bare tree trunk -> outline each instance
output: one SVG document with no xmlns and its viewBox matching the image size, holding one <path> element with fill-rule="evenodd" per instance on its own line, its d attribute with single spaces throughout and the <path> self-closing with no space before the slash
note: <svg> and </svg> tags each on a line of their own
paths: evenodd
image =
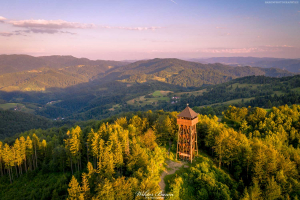
<svg viewBox="0 0 300 200">
<path fill-rule="evenodd" d="M 10 169 L 8 169 L 8 171 L 10 179 L 10 183 L 12 183 L 12 177 L 11 179 Z"/>
<path fill-rule="evenodd" d="M 88 147 L 88 143 L 86 143 L 87 149 L 87 162 L 89 162 L 89 154 Z"/>
<path fill-rule="evenodd" d="M 70 158 L 71 164 L 71 168 L 72 174 L 73 176 L 73 170 L 72 163 L 72 159 Z"/>
<path fill-rule="evenodd" d="M 24 165 L 25 163 L 25 170 L 27 174 L 27 162 L 26 157 L 25 155 L 25 160 Z"/>
<path fill-rule="evenodd" d="M 3 176 L 2 166 L 1 157 L 0 159 L 0 165 L 1 177 Z"/>
<path fill-rule="evenodd" d="M 32 162 L 33 168 L 35 171 L 35 163 L 33 153 L 32 155 Z"/>
<path fill-rule="evenodd" d="M 15 165 L 16 175 L 18 177 L 17 165 Z"/>
<path fill-rule="evenodd" d="M 11 166 L 10 171 L 12 178 L 12 182 L 13 180 L 13 173 L 12 168 Z"/>
<path fill-rule="evenodd" d="M 35 146 L 35 158 L 36 164 L 36 168 L 38 168 L 37 161 L 37 156 L 36 147 L 36 143 Z"/>
<path fill-rule="evenodd" d="M 82 165 L 81 164 L 82 164 L 81 160 L 81 156 L 80 158 L 80 170 L 82 169 Z"/>
</svg>

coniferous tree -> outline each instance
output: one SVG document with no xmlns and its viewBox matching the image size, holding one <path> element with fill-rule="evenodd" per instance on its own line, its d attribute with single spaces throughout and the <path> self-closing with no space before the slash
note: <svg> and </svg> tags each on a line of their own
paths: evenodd
<svg viewBox="0 0 300 200">
<path fill-rule="evenodd" d="M 77 180 L 73 175 L 72 178 L 69 184 L 68 193 L 69 194 L 67 199 L 70 200 L 78 200 L 80 197 L 81 192 L 81 188 Z"/>
<path fill-rule="evenodd" d="M 26 156 L 26 141 L 24 137 L 22 135 L 20 138 L 20 145 L 21 149 L 20 154 L 21 152 L 21 157 L 24 163 L 25 172 L 27 172 L 27 166 L 26 159 L 27 161 Z M 21 169 L 22 171 L 22 166 Z"/>
<path fill-rule="evenodd" d="M 11 163 L 13 160 L 13 155 L 10 148 L 8 144 L 7 143 L 4 145 L 3 152 L 3 159 L 5 166 L 5 168 L 7 169 L 10 179 L 11 184 L 12 182 L 12 178 L 11 167 Z"/>
<path fill-rule="evenodd" d="M 84 199 L 89 199 L 89 195 L 90 197 L 89 193 L 90 191 L 88 179 L 88 175 L 85 173 L 83 173 L 82 176 L 82 185 L 81 189 L 84 197 Z"/>
<path fill-rule="evenodd" d="M 27 136 L 26 141 L 26 153 L 25 153 L 27 158 L 31 159 L 31 161 L 29 161 L 30 169 L 32 170 L 34 165 L 33 150 L 33 145 L 32 141 L 29 136 Z"/>
<path fill-rule="evenodd" d="M 32 141 L 33 146 L 34 150 L 34 158 L 35 156 L 34 160 L 35 160 L 34 164 L 37 169 L 38 167 L 38 162 L 37 149 L 38 149 L 40 145 L 39 142 L 39 138 L 35 135 L 37 134 L 33 134 L 32 137 L 33 138 Z"/>
</svg>

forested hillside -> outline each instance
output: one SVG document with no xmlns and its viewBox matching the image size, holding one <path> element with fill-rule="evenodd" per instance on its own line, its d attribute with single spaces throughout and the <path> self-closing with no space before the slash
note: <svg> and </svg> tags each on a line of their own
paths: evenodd
<svg viewBox="0 0 300 200">
<path fill-rule="evenodd" d="M 236 67 L 220 64 L 203 64 L 175 59 L 157 59 L 140 61 L 130 64 L 125 62 L 109 61 L 104 61 L 98 60 L 94 61 L 82 58 L 80 59 L 70 56 L 59 56 L 35 57 L 24 55 L 0 55 L 0 91 L 48 91 L 52 88 L 64 88 L 88 82 L 97 79 L 98 82 L 107 82 L 122 81 L 126 83 L 141 83 L 149 81 L 158 81 L 174 85 L 186 87 L 197 87 L 222 83 L 240 77 L 255 75 L 262 75 L 274 77 L 292 76 L 294 74 L 285 70 L 272 68 L 267 69 L 255 67 Z"/>
<path fill-rule="evenodd" d="M 82 83 L 87 82 L 96 78 L 101 74 L 116 67 L 116 68 L 128 64 L 125 62 L 111 61 L 97 60 L 95 61 L 84 58 L 77 58 L 70 56 L 52 56 L 36 57 L 25 55 L 0 55 L 0 90 L 5 91 L 44 91 L 50 88 L 63 88 L 68 87 Z"/>
<path fill-rule="evenodd" d="M 88 66 L 96 66 L 100 68 L 104 71 L 110 66 L 121 66 L 127 64 L 126 62 L 111 61 L 101 60 L 90 60 L 86 58 L 76 58 L 72 56 L 47 56 L 35 57 L 27 55 L 0 55 L 0 74 L 9 73 L 13 73 L 18 72 L 38 69 L 44 67 L 54 69 L 58 69 L 68 67 L 81 65 Z"/>
<path fill-rule="evenodd" d="M 55 126 L 55 122 L 54 124 L 53 121 L 48 119 L 44 117 L 34 115 L 21 112 L 6 110 L 5 111 L 0 109 L 0 139 L 4 139 L 13 135 L 17 133 L 19 133 L 32 129 L 40 129 L 38 128 L 46 129 Z"/>
<path fill-rule="evenodd" d="M 62 199 L 71 198 L 92 199 L 140 199 L 145 198 L 137 195 L 137 191 L 146 191 L 155 194 L 159 191 L 159 176 L 166 158 L 171 158 L 176 149 L 176 135 L 177 131 L 176 120 L 177 112 L 169 113 L 161 111 L 148 112 L 132 113 L 122 117 L 80 124 L 69 130 L 65 127 L 46 130 L 33 130 L 26 132 L 11 140 L 7 140 L 8 144 L 0 143 L 0 169 L 1 173 L 0 192 L 2 199 Z M 200 154 L 189 168 L 183 168 L 168 178 L 166 194 L 173 194 L 166 199 L 297 199 L 300 194 L 299 186 L 300 158 L 299 144 L 300 140 L 299 127 L 300 106 L 296 105 L 291 107 L 287 106 L 273 107 L 270 111 L 260 108 L 243 108 L 229 107 L 222 117 L 223 122 L 219 122 L 216 116 L 199 115 L 199 121 L 197 125 L 198 139 Z M 170 139 L 172 142 L 170 155 L 164 146 L 169 144 Z"/>
<path fill-rule="evenodd" d="M 246 67 L 234 67 L 226 65 L 220 64 L 203 64 L 175 59 L 154 59 L 152 60 L 139 61 L 117 69 L 112 71 L 121 73 L 119 76 L 123 81 L 131 83 L 132 82 L 144 82 L 154 80 L 165 82 L 171 84 L 179 85 L 185 87 L 199 87 L 205 85 L 212 85 L 222 83 L 240 77 L 255 75 L 262 75 L 274 77 L 290 76 L 294 74 L 285 70 L 271 68 L 273 69 L 269 69 Z"/>
<path fill-rule="evenodd" d="M 248 57 L 212 57 L 214 58 L 198 59 L 192 59 L 190 60 L 202 63 L 219 63 L 236 66 L 250 66 L 254 67 L 271 68 L 277 68 L 287 70 L 291 72 L 298 73 L 300 73 L 300 60 L 298 59 L 293 59 L 273 58 L 268 58 Z"/>
</svg>

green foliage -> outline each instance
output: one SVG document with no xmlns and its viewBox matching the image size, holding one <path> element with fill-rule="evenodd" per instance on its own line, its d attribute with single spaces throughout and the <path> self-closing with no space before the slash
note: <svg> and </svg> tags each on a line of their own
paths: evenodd
<svg viewBox="0 0 300 200">
<path fill-rule="evenodd" d="M 4 199 L 11 197 L 15 199 L 35 199 L 39 198 L 52 199 L 66 198 L 89 199 L 124 198 L 128 199 L 141 198 L 136 196 L 137 191 L 149 191 L 153 193 L 159 192 L 159 176 L 167 154 L 165 149 L 159 145 L 169 142 L 176 144 L 176 112 L 148 111 L 123 116 L 118 119 L 113 118 L 102 121 L 83 122 L 71 129 L 64 127 L 45 130 L 33 130 L 23 133 L 17 138 L 7 139 L 5 143 L 0 142 L 0 188 Z M 167 177 L 170 181 L 166 187 L 167 193 L 173 193 L 173 199 L 279 199 L 287 198 L 296 199 L 299 195 L 300 181 L 299 176 L 300 164 L 299 135 L 300 105 L 290 106 L 273 107 L 268 112 L 260 108 L 240 108 L 232 106 L 223 114 L 227 123 L 220 122 L 216 116 L 198 115 L 199 121 L 197 127 L 199 147 L 213 158 L 202 155 L 196 158 L 189 168 L 181 168 L 177 174 Z M 28 191 L 21 193 L 24 189 L 29 189 L 26 182 L 31 180 L 29 186 L 38 185 L 32 192 Z M 52 186 L 43 182 L 49 179 Z M 72 170 L 74 177 L 70 183 Z M 55 183 L 64 181 L 62 185 Z M 171 143 L 170 150 L 174 150 Z"/>
<path fill-rule="evenodd" d="M 5 110 L 5 111 L 0 109 L 0 139 L 4 139 L 4 138 L 12 136 L 17 133 L 20 133 L 31 129 L 36 128 L 36 129 L 41 128 L 45 129 L 48 128 L 55 126 L 55 124 L 47 118 L 21 112 L 15 111 Z"/>
<path fill-rule="evenodd" d="M 236 192 L 238 185 L 230 176 L 221 170 L 215 167 L 213 162 L 208 159 L 209 158 L 202 156 L 198 156 L 194 162 L 196 163 L 190 168 L 179 171 L 180 172 L 172 177 L 169 181 L 170 182 L 169 191 L 166 191 L 174 196 L 167 199 L 230 199 L 237 199 Z"/>
</svg>

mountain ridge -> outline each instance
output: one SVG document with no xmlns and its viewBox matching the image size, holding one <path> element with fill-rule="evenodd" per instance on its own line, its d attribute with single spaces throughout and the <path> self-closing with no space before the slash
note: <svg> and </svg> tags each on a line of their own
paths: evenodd
<svg viewBox="0 0 300 200">
<path fill-rule="evenodd" d="M 217 84 L 229 81 L 236 78 L 255 75 L 256 76 L 260 75 L 275 77 L 291 76 L 295 74 L 286 70 L 273 68 L 267 68 L 231 66 L 218 63 L 210 64 L 205 64 L 177 59 L 178 58 L 168 58 L 164 59 L 158 58 L 147 60 L 141 60 L 133 63 L 129 63 L 114 61 L 108 61 L 98 60 L 94 61 L 84 58 L 76 58 L 72 56 L 48 56 L 36 57 L 24 55 L 12 55 L 8 56 L 0 55 L 0 72 L 8 69 L 13 70 L 18 67 L 18 70 L 8 73 L 0 73 L 0 90 L 5 91 L 44 91 L 48 88 L 64 88 L 82 83 L 90 82 L 92 80 L 97 80 L 101 82 L 107 82 L 120 81 L 126 83 L 141 83 L 149 81 L 158 81 L 174 85 L 185 87 L 198 87 Z M 14 68 L 9 68 L 12 64 Z"/>
<path fill-rule="evenodd" d="M 230 65 L 239 66 L 244 65 L 242 66 L 250 65 L 248 66 L 267 68 L 276 68 L 288 70 L 288 71 L 296 73 L 300 73 L 300 59 L 279 58 L 261 57 L 214 57 L 210 58 L 188 59 L 191 61 L 203 63 L 221 63 Z"/>
</svg>

